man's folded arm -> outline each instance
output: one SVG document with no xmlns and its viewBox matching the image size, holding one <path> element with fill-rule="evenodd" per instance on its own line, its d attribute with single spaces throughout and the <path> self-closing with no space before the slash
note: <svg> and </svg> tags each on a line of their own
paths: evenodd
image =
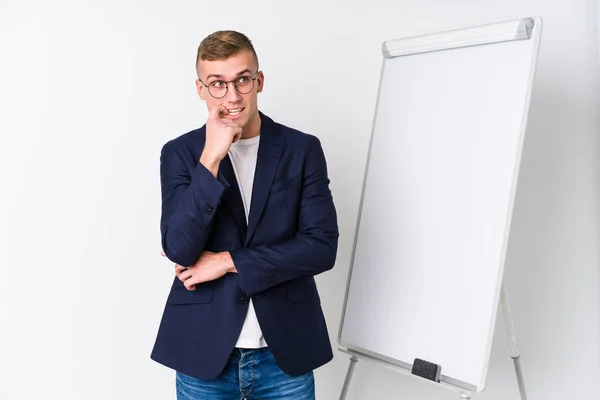
<svg viewBox="0 0 600 400">
<path fill-rule="evenodd" d="M 172 145 L 166 144 L 161 151 L 160 169 L 162 201 L 161 226 L 161 235 L 163 251 L 170 260 L 182 266 L 191 266 L 196 262 L 205 247 L 219 203 L 224 191 L 229 185 L 223 177 L 216 179 L 204 165 L 198 162 L 191 176 L 188 172 L 184 162 Z"/>
<path fill-rule="evenodd" d="M 242 289 L 248 296 L 252 296 L 277 284 L 297 278 L 316 275 L 331 269 L 335 264 L 339 236 L 336 212 L 329 186 L 326 162 L 320 142 L 315 138 L 313 148 L 307 160 L 304 179 L 304 185 L 298 218 L 298 231 L 294 239 L 278 244 L 261 246 L 253 248 L 243 248 L 230 251 L 231 257 L 239 275 L 239 281 Z"/>
</svg>

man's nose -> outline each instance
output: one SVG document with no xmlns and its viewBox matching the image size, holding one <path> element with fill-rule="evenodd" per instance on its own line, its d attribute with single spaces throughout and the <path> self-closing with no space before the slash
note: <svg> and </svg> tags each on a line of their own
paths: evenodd
<svg viewBox="0 0 600 400">
<path fill-rule="evenodd" d="M 226 98 L 230 103 L 234 103 L 240 100 L 242 98 L 241 97 L 235 86 L 234 82 L 229 82 L 228 85 L 228 89 L 227 91 Z"/>
</svg>

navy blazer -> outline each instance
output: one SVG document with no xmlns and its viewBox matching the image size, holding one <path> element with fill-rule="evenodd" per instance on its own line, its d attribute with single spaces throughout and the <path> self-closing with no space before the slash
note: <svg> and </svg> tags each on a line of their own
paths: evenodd
<svg viewBox="0 0 600 400">
<path fill-rule="evenodd" d="M 229 251 L 238 273 L 227 273 L 221 279 L 196 285 L 196 290 L 188 291 L 175 276 L 166 303 L 151 356 L 153 360 L 190 376 L 207 379 L 218 376 L 226 364 L 241 331 L 251 298 L 265 339 L 280 368 L 290 375 L 304 374 L 330 361 L 334 357 L 314 276 L 332 268 L 335 262 L 339 235 L 336 212 L 330 190 L 326 162 L 320 141 L 315 137 L 275 122 L 260 111 L 261 124 L 260 141 L 250 210 L 247 224 L 240 193 L 229 157 L 222 159 L 216 179 L 199 161 L 205 141 L 206 126 L 180 136 L 166 143 L 161 151 L 160 168 L 162 199 L 161 231 L 163 251 L 172 262 L 185 266 L 193 265 L 203 250 L 215 252 Z"/>
</svg>

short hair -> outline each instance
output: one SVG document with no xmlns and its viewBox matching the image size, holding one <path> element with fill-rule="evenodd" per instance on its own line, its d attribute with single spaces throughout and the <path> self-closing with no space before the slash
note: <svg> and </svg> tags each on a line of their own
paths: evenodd
<svg viewBox="0 0 600 400">
<path fill-rule="evenodd" d="M 216 61 L 217 60 L 224 60 L 243 51 L 250 51 L 253 55 L 258 66 L 258 57 L 250 39 L 245 34 L 231 30 L 221 30 L 212 33 L 202 40 L 197 50 L 196 63 L 196 69 L 199 77 L 199 64 L 200 60 Z"/>
</svg>

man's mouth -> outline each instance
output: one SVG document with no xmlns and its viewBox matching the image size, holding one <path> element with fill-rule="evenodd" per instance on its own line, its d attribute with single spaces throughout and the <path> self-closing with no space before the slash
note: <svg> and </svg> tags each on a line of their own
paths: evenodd
<svg viewBox="0 0 600 400">
<path fill-rule="evenodd" d="M 236 115 L 240 113 L 243 109 L 244 108 L 237 108 L 233 109 L 228 109 L 228 113 L 231 115 Z"/>
</svg>

